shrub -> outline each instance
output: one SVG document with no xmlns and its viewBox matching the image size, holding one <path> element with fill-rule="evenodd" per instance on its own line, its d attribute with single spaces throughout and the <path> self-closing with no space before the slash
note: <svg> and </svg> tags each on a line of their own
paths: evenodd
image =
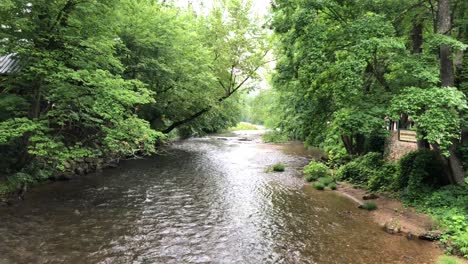
<svg viewBox="0 0 468 264">
<path fill-rule="evenodd" d="M 406 202 L 427 213 L 431 214 L 437 221 L 441 229 L 445 231 L 445 233 L 442 237 L 441 241 L 447 245 L 450 252 L 468 258 L 468 186 L 446 186 L 436 190 L 429 190 L 421 191 L 417 199 L 414 199 L 415 196 L 404 196 L 405 202 Z"/>
<path fill-rule="evenodd" d="M 370 211 L 375 210 L 377 209 L 377 205 L 375 203 L 371 202 L 365 202 L 364 204 L 360 205 L 360 207 L 358 208 L 364 209 Z"/>
<path fill-rule="evenodd" d="M 328 167 L 324 164 L 319 162 L 313 161 L 306 166 L 304 168 L 305 179 L 310 182 L 319 179 L 317 178 L 328 177 L 329 175 L 329 171 Z"/>
<path fill-rule="evenodd" d="M 285 165 L 281 164 L 282 163 L 278 163 L 274 165 L 273 166 L 273 171 L 277 172 L 281 172 L 285 171 Z"/>
<path fill-rule="evenodd" d="M 406 154 L 399 162 L 396 184 L 397 189 L 404 190 L 404 195 L 408 199 L 417 199 L 420 195 L 423 189 L 438 187 L 444 184 L 443 179 L 444 172 L 443 170 L 444 166 L 437 157 L 435 153 L 429 150 L 419 150 Z"/>
<path fill-rule="evenodd" d="M 397 169 L 397 165 L 393 163 L 385 163 L 381 168 L 377 170 L 373 173 L 369 175 L 369 177 L 367 185 L 368 189 L 372 191 L 388 191 L 394 189 L 394 185 Z"/>
<path fill-rule="evenodd" d="M 334 180 L 334 179 L 330 177 L 322 177 L 318 179 L 319 182 L 326 186 L 327 186 L 335 181 Z"/>
<path fill-rule="evenodd" d="M 288 137 L 280 132 L 275 130 L 271 131 L 270 131 L 262 135 L 262 140 L 266 143 L 283 143 L 288 141 Z"/>
<path fill-rule="evenodd" d="M 336 183 L 331 183 L 327 186 L 332 190 L 336 190 L 337 188 L 337 187 Z"/>
<path fill-rule="evenodd" d="M 351 161 L 352 157 L 344 151 L 343 152 L 339 151 L 329 150 L 327 153 L 327 161 L 326 163 L 329 168 L 336 168 L 341 166 Z"/>
<path fill-rule="evenodd" d="M 315 182 L 311 185 L 316 189 L 319 190 L 323 190 L 325 189 L 325 185 L 319 182 Z"/>
<path fill-rule="evenodd" d="M 378 153 L 370 153 L 358 158 L 339 168 L 337 172 L 337 177 L 342 180 L 361 185 L 367 185 L 368 180 L 374 174 L 376 174 L 380 167 L 382 167 L 384 163 L 383 159 L 382 154 Z"/>
</svg>

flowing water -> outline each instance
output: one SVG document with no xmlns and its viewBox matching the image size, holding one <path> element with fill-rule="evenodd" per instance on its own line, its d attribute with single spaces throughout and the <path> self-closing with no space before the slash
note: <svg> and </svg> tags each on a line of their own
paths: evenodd
<svg viewBox="0 0 468 264">
<path fill-rule="evenodd" d="M 433 263 L 438 253 L 431 244 L 420 241 L 408 241 L 405 237 L 388 235 L 369 219 L 369 212 L 358 210 L 353 202 L 332 191 L 316 191 L 304 184 L 300 171 L 307 161 L 320 155 L 320 151 L 307 151 L 298 144 L 272 145 L 259 143 L 258 136 L 243 132 L 244 134 L 217 136 L 178 142 L 166 148 L 161 155 L 146 159 L 126 161 L 116 168 L 78 178 L 69 182 L 59 182 L 38 187 L 29 192 L 24 202 L 0 209 L 0 263 L 344 263 Z M 267 167 L 280 161 L 288 166 L 283 173 L 268 172 Z"/>
</svg>

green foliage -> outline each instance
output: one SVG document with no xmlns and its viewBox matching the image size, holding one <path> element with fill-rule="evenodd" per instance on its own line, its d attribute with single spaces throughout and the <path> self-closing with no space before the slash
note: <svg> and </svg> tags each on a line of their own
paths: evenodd
<svg viewBox="0 0 468 264">
<path fill-rule="evenodd" d="M 323 183 L 317 182 L 315 182 L 311 185 L 317 190 L 323 190 L 325 189 L 325 185 Z"/>
<path fill-rule="evenodd" d="M 343 166 L 338 169 L 337 174 L 337 178 L 359 185 L 366 186 L 368 182 L 371 177 L 377 177 L 372 175 L 379 173 L 377 171 L 382 167 L 383 163 L 382 154 L 378 153 L 369 153 L 364 156 L 359 157 Z"/>
<path fill-rule="evenodd" d="M 19 71 L 0 76 L 0 181 L 9 182 L 14 178 L 22 181 L 26 178 L 17 173 L 27 173 L 34 180 L 45 179 L 43 171 L 65 171 L 68 163 L 85 158 L 123 157 L 156 153 L 156 144 L 165 138 L 160 131 L 169 132 L 175 128 L 188 135 L 208 133 L 234 126 L 240 121 L 242 109 L 241 91 L 247 92 L 253 89 L 253 81 L 258 79 L 257 71 L 264 63 L 268 46 L 266 32 L 250 12 L 251 5 L 238 0 L 216 1 L 213 8 L 202 15 L 158 1 L 120 0 L 98 1 L 77 1 L 9 0 L 0 4 L 1 25 L 0 30 L 0 56 L 14 53 L 21 66 Z M 9 181 L 4 175 L 10 175 Z"/>
<path fill-rule="evenodd" d="M 229 130 L 233 131 L 244 130 L 258 130 L 258 127 L 250 123 L 242 122 L 240 122 L 234 127 L 229 128 Z"/>
<path fill-rule="evenodd" d="M 318 183 L 319 182 L 326 186 L 331 185 L 329 184 L 334 183 L 334 179 L 330 177 L 322 177 L 318 179 Z"/>
<path fill-rule="evenodd" d="M 468 161 L 466 147 L 460 144 L 462 132 L 467 127 L 468 61 L 466 52 L 459 52 L 467 49 L 466 18 L 466 6 L 462 0 L 451 1 L 452 28 L 447 32 L 436 34 L 438 18 L 430 3 L 417 1 L 318 1 L 276 0 L 272 7 L 272 25 L 275 35 L 274 42 L 278 59 L 272 81 L 275 107 L 266 110 L 274 117 L 273 128 L 278 128 L 291 139 L 303 140 L 309 145 L 322 147 L 329 155 L 328 167 L 337 169 L 338 178 L 366 187 L 373 191 L 399 191 L 407 201 L 422 201 L 438 192 L 439 185 L 448 183 L 448 176 L 441 172 L 444 166 L 434 157 L 442 154 L 454 160 L 461 156 L 465 167 Z M 407 155 L 399 164 L 384 163 L 381 155 L 387 135 L 384 120 L 397 120 L 407 116 L 419 139 L 428 141 L 436 154 L 428 152 Z M 441 83 L 441 72 L 447 76 L 445 67 L 452 67 L 440 63 L 440 45 L 450 46 L 455 73 L 454 87 L 437 88 Z M 459 255 L 465 249 L 466 233 L 458 231 L 457 235 L 448 235 L 449 244 Z M 441 218 L 457 223 L 468 218 L 451 217 L 457 215 L 460 208 L 466 208 L 466 201 L 464 206 L 454 203 L 446 205 L 447 217 Z M 462 184 L 459 173 L 451 173 L 457 183 Z M 437 197 L 442 204 L 448 201 L 444 197 Z M 447 213 L 454 208 L 458 208 L 456 213 Z M 350 163 L 348 157 L 354 158 Z"/>
<path fill-rule="evenodd" d="M 442 256 L 438 258 L 437 263 L 438 264 L 463 264 L 456 259 L 456 258 L 448 256 Z"/>
<path fill-rule="evenodd" d="M 372 191 L 387 191 L 394 190 L 394 186 L 398 165 L 393 163 L 384 163 L 383 166 L 370 175 L 367 184 L 367 188 Z"/>
<path fill-rule="evenodd" d="M 331 183 L 327 186 L 332 190 L 336 190 L 337 188 L 337 187 L 336 183 Z"/>
<path fill-rule="evenodd" d="M 280 163 L 273 165 L 272 170 L 273 168 L 273 171 L 277 172 L 281 172 L 285 171 L 285 165 Z"/>
<path fill-rule="evenodd" d="M 401 94 L 393 98 L 391 111 L 396 118 L 401 113 L 405 113 L 412 117 L 417 124 L 417 132 L 420 139 L 427 139 L 430 143 L 440 145 L 441 150 L 443 150 L 448 157 L 448 149 L 452 143 L 452 140 L 459 138 L 463 118 L 462 114 L 468 107 L 465 95 L 460 91 L 455 88 L 436 88 L 423 89 L 414 87 L 410 87 L 403 90 Z"/>
<path fill-rule="evenodd" d="M 326 165 L 320 162 L 312 161 L 308 164 L 308 165 L 304 167 L 304 178 L 309 182 L 316 180 L 320 178 L 328 178 L 329 174 L 330 174 L 329 169 Z"/>
<path fill-rule="evenodd" d="M 378 205 L 372 202 L 367 202 L 363 203 L 360 207 L 362 209 L 363 209 L 370 211 L 375 210 L 379 207 L 376 206 Z"/>
<path fill-rule="evenodd" d="M 412 197 L 404 199 L 409 204 L 433 216 L 438 222 L 440 227 L 445 233 L 442 237 L 442 241 L 448 246 L 448 250 L 452 253 L 467 257 L 468 259 L 468 188 L 465 186 L 446 186 L 436 190 L 419 190 L 420 195 L 415 199 Z"/>
<path fill-rule="evenodd" d="M 331 150 L 330 149 L 327 153 L 327 161 L 326 163 L 329 168 L 337 168 L 351 161 L 352 160 L 352 156 L 348 155 L 344 149 L 340 149 L 339 151 Z"/>
<path fill-rule="evenodd" d="M 409 153 L 402 158 L 399 162 L 398 172 L 396 180 L 397 189 L 404 190 L 403 195 L 408 199 L 415 199 L 420 195 L 423 188 L 433 188 L 443 184 L 444 175 L 443 166 L 435 153 L 429 150 L 421 150 Z"/>
<path fill-rule="evenodd" d="M 262 140 L 266 143 L 284 143 L 288 141 L 289 141 L 288 137 L 279 131 L 273 130 L 275 131 L 269 131 L 262 135 Z"/>
</svg>

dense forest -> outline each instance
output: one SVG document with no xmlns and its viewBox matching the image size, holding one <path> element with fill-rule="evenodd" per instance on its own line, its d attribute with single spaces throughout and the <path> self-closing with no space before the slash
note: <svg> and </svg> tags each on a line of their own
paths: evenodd
<svg viewBox="0 0 468 264">
<path fill-rule="evenodd" d="M 0 74 L 0 169 L 1 193 L 48 178 L 59 178 L 70 172 L 85 173 L 122 158 L 155 153 L 155 146 L 175 130 L 182 136 L 215 131 L 235 125 L 241 118 L 241 91 L 252 89 L 252 80 L 257 79 L 257 69 L 264 65 L 269 48 L 265 31 L 258 19 L 250 15 L 250 4 L 246 1 L 220 1 L 204 15 L 198 15 L 190 6 L 182 8 L 166 1 L 136 0 L 89 1 L 65 0 L 61 1 L 27 0 L 9 0 L 0 2 L 0 52 L 4 65 L 14 65 Z"/>
<path fill-rule="evenodd" d="M 274 1 L 272 26 L 278 39 L 277 53 L 279 60 L 273 82 L 278 103 L 276 109 L 279 119 L 276 124 L 291 137 L 301 139 L 312 145 L 320 145 L 338 153 L 345 152 L 352 155 L 360 155 L 366 152 L 378 150 L 381 141 L 386 138 L 386 119 L 402 119 L 401 123 L 415 122 L 421 148 L 430 148 L 444 156 L 451 169 L 448 174 L 450 182 L 462 184 L 464 179 L 460 164 L 467 135 L 460 136 L 466 121 L 466 101 L 468 64 L 464 52 L 468 26 L 464 15 L 468 12 L 465 1 L 371 1 Z"/>
<path fill-rule="evenodd" d="M 463 0 L 385 1 L 332 1 L 277 0 L 272 3 L 271 27 L 274 31 L 275 51 L 278 61 L 272 79 L 273 90 L 263 90 L 250 106 L 260 108 L 255 113 L 254 118 L 275 129 L 268 138 L 272 140 L 299 139 L 312 146 L 321 146 L 328 154 L 327 165 L 338 179 L 345 180 L 373 191 L 390 191 L 401 197 L 404 201 L 432 214 L 449 232 L 443 239 L 453 252 L 468 256 L 468 189 L 454 185 L 467 185 L 466 170 L 468 163 L 467 103 L 468 83 L 468 57 L 466 53 L 468 35 L 468 2 Z M 409 153 L 398 162 L 391 162 L 386 159 L 386 146 L 390 138 L 389 127 L 395 120 L 400 127 L 416 131 L 418 151 Z M 317 179 L 314 175 L 327 172 L 321 163 L 312 162 L 305 170 L 307 180 Z"/>
<path fill-rule="evenodd" d="M 468 106 L 466 96 L 468 92 L 468 0 L 273 0 L 267 18 L 261 18 L 251 12 L 252 2 L 245 0 L 212 1 L 213 7 L 199 9 L 189 4 L 182 7 L 171 1 L 143 0 L 1 0 L 0 9 L 0 194 L 25 191 L 26 187 L 45 180 L 67 179 L 71 174 L 83 174 L 109 166 L 121 159 L 153 154 L 166 139 L 177 136 L 184 138 L 218 131 L 234 126 L 243 119 L 272 129 L 265 136 L 265 141 L 299 140 L 310 146 L 321 147 L 327 154 L 323 161 L 310 163 L 305 171 L 309 180 L 315 180 L 315 174 L 331 175 L 337 179 L 351 182 L 374 192 L 389 192 L 435 217 L 446 232 L 442 239 L 452 253 L 468 257 L 468 194 L 466 172 L 468 165 Z M 417 132 L 417 150 L 396 161 L 386 159 L 391 126 L 396 122 L 402 128 Z M 258 89 L 259 69 L 272 64 L 276 65 L 269 79 L 272 89 Z"/>
</svg>

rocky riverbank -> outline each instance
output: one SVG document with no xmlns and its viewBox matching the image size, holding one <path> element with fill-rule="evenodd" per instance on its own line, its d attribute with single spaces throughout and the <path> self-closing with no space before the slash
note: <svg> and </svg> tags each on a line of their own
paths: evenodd
<svg viewBox="0 0 468 264">
<path fill-rule="evenodd" d="M 378 210 L 371 211 L 370 214 L 373 220 L 378 224 L 387 232 L 391 234 L 395 234 L 404 235 L 411 239 L 414 238 L 419 237 L 423 238 L 429 236 L 429 234 L 435 234 L 439 232 L 434 229 L 435 225 L 433 220 L 428 216 L 424 214 L 416 212 L 415 208 L 405 207 L 400 201 L 385 194 L 374 195 L 370 195 L 366 190 L 354 187 L 350 184 L 341 182 L 338 189 L 338 193 L 350 198 L 358 204 L 362 204 L 367 201 L 371 201 L 377 204 Z"/>
</svg>

